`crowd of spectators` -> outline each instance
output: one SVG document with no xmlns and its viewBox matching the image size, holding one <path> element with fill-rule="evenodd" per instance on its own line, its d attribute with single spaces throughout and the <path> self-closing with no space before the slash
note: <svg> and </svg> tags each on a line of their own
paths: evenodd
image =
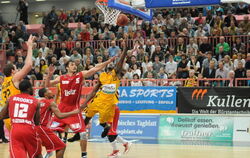
<svg viewBox="0 0 250 158">
<path fill-rule="evenodd" d="M 68 11 L 62 10 L 57 10 L 54 6 L 49 13 L 44 13 L 43 18 L 44 29 L 40 31 L 36 34 L 37 38 L 33 48 L 33 56 L 34 62 L 33 69 L 29 75 L 32 80 L 42 80 L 46 74 L 48 66 L 52 64 L 56 66 L 56 70 L 55 75 L 65 74 L 66 70 L 64 65 L 67 61 L 72 60 L 76 61 L 77 67 L 77 71 L 88 70 L 96 64 L 106 61 L 110 57 L 117 56 L 119 57 L 124 48 L 127 47 L 127 57 L 123 69 L 126 70 L 124 74 L 124 79 L 190 79 L 183 84 L 186 86 L 193 86 L 197 85 L 197 79 L 212 78 L 250 78 L 250 19 L 246 14 L 250 14 L 250 5 L 241 3 L 203 8 L 159 9 L 155 11 L 154 17 L 151 22 L 143 21 L 140 23 L 138 18 L 132 15 L 128 15 L 130 21 L 128 25 L 124 27 L 114 26 L 104 24 L 104 17 L 97 8 L 90 9 L 86 8 Z M 19 70 L 24 66 L 25 52 L 23 49 L 23 42 L 27 40 L 28 34 L 24 23 L 21 20 L 18 25 L 12 24 L 0 25 L 0 43 L 6 52 L 8 62 L 15 64 Z M 133 81 L 130 85 L 153 85 L 154 83 L 150 81 Z M 77 28 L 71 30 L 68 26 L 69 23 L 78 23 Z M 166 85 L 182 85 L 180 81 L 174 82 L 165 82 Z M 235 86 L 234 80 L 229 82 L 223 82 L 223 85 L 230 86 Z M 237 21 L 235 15 L 240 15 L 244 16 L 244 21 Z M 203 85 L 211 85 L 211 82 L 202 82 Z M 99 41 L 97 46 L 93 46 L 93 41 Z M 98 78 L 98 73 L 95 76 L 88 79 L 94 79 Z M 250 86 L 250 82 L 239 83 Z M 107 45 L 104 40 L 109 40 Z M 174 44 L 170 44 L 170 41 L 174 41 Z M 222 84 L 215 82 L 216 85 Z M 128 41 L 132 41 L 130 45 Z"/>
</svg>

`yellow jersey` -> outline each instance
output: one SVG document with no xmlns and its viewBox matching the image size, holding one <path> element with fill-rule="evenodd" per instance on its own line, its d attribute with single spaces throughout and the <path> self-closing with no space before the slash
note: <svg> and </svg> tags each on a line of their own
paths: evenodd
<svg viewBox="0 0 250 158">
<path fill-rule="evenodd" d="M 58 105 L 60 102 L 61 96 L 61 92 L 60 83 L 59 83 L 56 85 L 57 89 L 57 93 L 56 91 L 57 94 L 55 100 L 55 101 Z"/>
<path fill-rule="evenodd" d="M 99 91 L 97 92 L 96 97 L 97 97 L 101 100 L 109 102 L 113 102 L 114 104 L 118 103 L 118 89 L 120 85 L 120 80 L 117 75 L 114 69 L 110 72 L 105 72 L 101 73 L 99 79 L 101 83 L 101 86 Z"/>
<path fill-rule="evenodd" d="M 8 99 L 10 97 L 14 95 L 20 94 L 21 93 L 19 89 L 15 87 L 15 86 L 12 80 L 13 77 L 12 76 L 10 77 L 6 77 L 4 78 L 4 82 L 2 84 L 2 90 L 1 97 L 3 102 L 4 102 L 5 104 Z"/>
</svg>

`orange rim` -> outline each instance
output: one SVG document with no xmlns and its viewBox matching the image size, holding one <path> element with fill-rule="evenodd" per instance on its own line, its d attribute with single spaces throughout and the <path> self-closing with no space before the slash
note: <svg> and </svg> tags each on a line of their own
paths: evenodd
<svg viewBox="0 0 250 158">
<path fill-rule="evenodd" d="M 99 5 L 103 5 L 107 6 L 108 4 L 108 0 L 98 0 L 95 2 L 101 4 Z"/>
</svg>

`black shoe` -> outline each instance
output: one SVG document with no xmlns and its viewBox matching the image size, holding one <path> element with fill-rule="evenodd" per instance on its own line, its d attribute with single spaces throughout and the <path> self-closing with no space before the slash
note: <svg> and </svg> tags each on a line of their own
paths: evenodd
<svg viewBox="0 0 250 158">
<path fill-rule="evenodd" d="M 72 142 L 80 140 L 80 134 L 78 133 L 77 132 L 74 136 L 68 139 L 68 142 Z"/>
<path fill-rule="evenodd" d="M 108 125 L 104 128 L 104 129 L 101 135 L 102 138 L 106 137 L 111 127 Z"/>
<path fill-rule="evenodd" d="M 5 138 L 1 140 L 3 141 L 1 142 L 5 143 L 9 143 L 9 140 Z"/>
<path fill-rule="evenodd" d="M 67 141 L 67 138 L 63 138 L 62 140 L 66 145 Z"/>
</svg>

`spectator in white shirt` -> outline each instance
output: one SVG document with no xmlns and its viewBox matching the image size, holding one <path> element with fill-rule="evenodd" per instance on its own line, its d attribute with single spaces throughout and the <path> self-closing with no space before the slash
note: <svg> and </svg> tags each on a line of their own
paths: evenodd
<svg viewBox="0 0 250 158">
<path fill-rule="evenodd" d="M 62 66 L 64 63 L 64 62 L 65 57 L 68 61 L 70 59 L 69 55 L 68 57 L 65 50 L 61 50 L 61 54 L 62 56 L 59 60 L 59 62 Z"/>
<path fill-rule="evenodd" d="M 241 61 L 243 65 L 244 68 L 245 66 L 245 59 L 242 59 L 242 54 L 240 53 L 237 54 L 237 59 L 234 60 L 234 69 L 238 69 L 237 68 L 239 61 Z"/>
<path fill-rule="evenodd" d="M 197 61 L 197 59 L 195 55 L 193 55 L 189 58 L 191 59 L 189 60 L 187 65 L 188 69 L 189 70 L 193 69 L 197 75 L 198 72 L 200 72 L 200 63 L 201 62 Z"/>
<path fill-rule="evenodd" d="M 153 64 L 150 60 L 149 62 L 149 57 L 150 56 L 146 55 L 144 57 L 144 62 L 142 64 L 142 69 L 144 74 L 147 70 L 148 65 L 149 66 L 153 66 Z"/>
<path fill-rule="evenodd" d="M 132 67 L 132 75 L 137 74 L 138 74 L 140 78 L 141 75 L 141 71 L 138 67 L 137 64 L 133 64 Z"/>
<path fill-rule="evenodd" d="M 166 64 L 165 70 L 168 75 L 175 73 L 176 73 L 177 69 L 177 63 L 173 60 L 173 56 L 171 54 L 169 57 L 169 60 Z"/>
<path fill-rule="evenodd" d="M 135 80 L 131 81 L 131 86 L 143 86 L 142 82 L 139 80 L 140 78 L 138 74 L 134 74 L 133 77 L 133 79 Z"/>
<path fill-rule="evenodd" d="M 42 52 L 42 57 L 44 57 L 44 59 L 47 55 L 49 50 L 49 48 L 47 47 L 45 42 L 42 42 L 41 45 L 41 49 L 40 47 L 39 51 Z"/>
<path fill-rule="evenodd" d="M 45 59 L 42 55 L 42 52 L 39 51 L 38 54 L 38 56 L 35 60 L 35 66 L 40 66 L 40 60 L 42 59 L 46 60 Z"/>
</svg>

